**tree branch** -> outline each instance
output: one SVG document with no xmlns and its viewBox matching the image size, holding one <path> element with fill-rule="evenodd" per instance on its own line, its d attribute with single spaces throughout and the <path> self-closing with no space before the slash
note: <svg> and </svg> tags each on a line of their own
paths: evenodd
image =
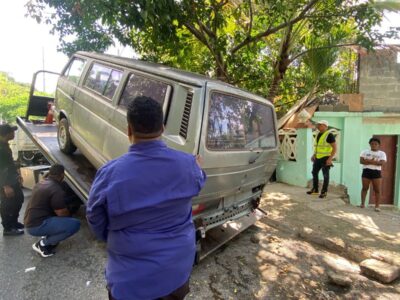
<svg viewBox="0 0 400 300">
<path fill-rule="evenodd" d="M 232 55 L 233 54 L 243 47 L 251 43 L 259 40 L 264 37 L 268 36 L 278 31 L 283 28 L 288 27 L 286 26 L 292 25 L 305 18 L 307 12 L 318 2 L 322 0 L 310 0 L 310 1 L 303 9 L 298 16 L 294 18 L 275 27 L 267 29 L 267 30 L 256 35 L 252 37 L 247 37 L 240 43 L 231 50 Z"/>
<path fill-rule="evenodd" d="M 216 36 L 214 32 L 204 24 L 200 21 L 198 21 L 198 23 L 201 29 L 211 38 L 216 39 Z"/>
<path fill-rule="evenodd" d="M 182 23 L 198 40 L 208 48 L 214 57 L 216 61 L 218 68 L 223 72 L 227 79 L 229 79 L 228 75 L 225 71 L 225 68 L 220 56 L 215 51 L 208 41 L 206 37 L 204 36 L 202 31 L 200 31 L 197 29 L 191 24 L 187 22 Z"/>
<path fill-rule="evenodd" d="M 253 15 L 252 2 L 251 0 L 247 1 L 249 2 L 249 6 L 250 22 L 249 26 L 248 35 L 246 36 L 251 37 L 251 34 L 253 22 Z"/>
</svg>

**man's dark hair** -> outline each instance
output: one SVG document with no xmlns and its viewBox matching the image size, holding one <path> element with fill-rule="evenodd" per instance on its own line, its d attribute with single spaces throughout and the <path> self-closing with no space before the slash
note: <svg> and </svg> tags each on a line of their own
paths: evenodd
<svg viewBox="0 0 400 300">
<path fill-rule="evenodd" d="M 380 146 L 381 142 L 380 139 L 373 137 L 371 139 L 370 137 L 369 144 L 371 144 L 373 142 L 377 142 Z"/>
<path fill-rule="evenodd" d="M 162 132 L 163 126 L 163 113 L 161 105 L 155 100 L 149 97 L 143 96 L 139 96 L 129 103 L 127 109 L 127 121 L 131 126 L 133 130 L 134 135 L 140 137 L 155 137 L 159 136 Z"/>
<path fill-rule="evenodd" d="M 64 166 L 60 164 L 55 164 L 51 166 L 48 173 L 48 176 L 59 176 L 63 174 L 64 172 Z"/>
</svg>

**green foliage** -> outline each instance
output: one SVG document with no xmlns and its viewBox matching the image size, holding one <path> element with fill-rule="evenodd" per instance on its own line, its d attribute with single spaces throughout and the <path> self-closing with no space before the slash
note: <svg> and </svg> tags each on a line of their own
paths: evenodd
<svg viewBox="0 0 400 300">
<path fill-rule="evenodd" d="M 266 97 L 271 96 L 273 101 L 278 101 L 282 107 L 287 107 L 308 88 L 313 86 L 318 77 L 320 90 L 326 87 L 323 81 L 332 83 L 338 80 L 341 84 L 334 84 L 330 89 L 336 92 L 341 92 L 343 75 L 340 68 L 335 65 L 342 55 L 338 49 L 344 45 L 360 45 L 370 49 L 385 36 L 372 29 L 382 21 L 382 11 L 375 6 L 373 1 L 321 0 L 255 0 L 251 1 L 225 0 L 112 0 L 94 0 L 90 1 L 76 0 L 32 0 L 27 4 L 28 14 L 40 21 L 53 25 L 53 31 L 59 33 L 61 42 L 60 49 L 69 55 L 78 50 L 90 50 L 103 51 L 116 40 L 125 45 L 132 46 L 144 59 L 208 75 L 249 90 Z M 308 65 L 308 69 L 304 67 L 304 63 Z M 47 13 L 49 7 L 51 12 Z"/>
<path fill-rule="evenodd" d="M 6 73 L 0 72 L 0 118 L 7 122 L 15 123 L 16 117 L 19 116 L 24 116 L 26 112 L 30 89 L 30 87 L 28 84 L 24 84 L 18 83 Z"/>
</svg>

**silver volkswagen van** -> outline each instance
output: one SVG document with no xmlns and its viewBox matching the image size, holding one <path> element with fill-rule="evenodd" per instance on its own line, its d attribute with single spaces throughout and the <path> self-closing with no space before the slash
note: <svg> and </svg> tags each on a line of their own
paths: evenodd
<svg viewBox="0 0 400 300">
<path fill-rule="evenodd" d="M 165 117 L 163 139 L 172 148 L 196 155 L 200 154 L 203 159 L 203 168 L 207 174 L 208 180 L 200 195 L 193 200 L 193 215 L 207 230 L 230 220 L 234 220 L 250 213 L 256 208 L 264 186 L 276 167 L 278 155 L 278 144 L 275 113 L 273 105 L 265 99 L 225 83 L 202 76 L 157 64 L 113 56 L 86 52 L 78 52 L 70 58 L 59 79 L 55 99 L 55 115 L 58 128 L 58 144 L 63 153 L 71 154 L 78 148 L 96 168 L 126 152 L 129 146 L 127 134 L 126 108 L 129 102 L 137 96 L 143 95 L 151 97 L 159 102 L 163 107 Z"/>
</svg>

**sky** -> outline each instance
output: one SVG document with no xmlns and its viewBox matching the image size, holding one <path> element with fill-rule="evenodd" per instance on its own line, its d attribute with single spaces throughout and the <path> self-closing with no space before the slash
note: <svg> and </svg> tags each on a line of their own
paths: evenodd
<svg viewBox="0 0 400 300">
<path fill-rule="evenodd" d="M 25 17 L 26 11 L 24 6 L 29 0 L 0 0 L 0 36 L 2 40 L 0 47 L 0 71 L 7 72 L 18 82 L 30 83 L 34 72 L 43 69 L 56 72 L 60 72 L 66 63 L 68 59 L 65 55 L 57 51 L 58 37 L 50 34 L 50 27 L 44 24 L 39 24 L 31 18 Z M 393 26 L 400 27 L 400 13 L 388 13 L 382 24 L 383 29 Z M 119 53 L 124 56 L 133 56 L 133 51 L 126 48 L 119 47 L 108 50 L 108 53 L 113 54 Z M 396 43 L 400 44 L 400 41 L 389 41 L 392 43 Z M 49 85 L 53 84 L 49 79 L 48 81 Z"/>
<path fill-rule="evenodd" d="M 9 73 L 16 81 L 26 83 L 31 83 L 33 74 L 37 71 L 43 69 L 59 73 L 68 61 L 68 57 L 60 52 L 57 53 L 58 37 L 49 33 L 51 27 L 45 24 L 39 24 L 33 19 L 29 17 L 25 17 L 26 11 L 25 4 L 29 0 L 0 0 L 0 36 L 1 40 L 0 49 L 0 71 Z M 110 54 L 115 54 L 119 53 L 123 56 L 131 56 L 135 53 L 130 49 L 121 47 L 114 48 L 106 52 Z M 46 90 L 53 90 L 56 82 L 56 78 L 46 77 Z M 42 90 L 42 82 L 37 82 L 38 89 Z"/>
</svg>

